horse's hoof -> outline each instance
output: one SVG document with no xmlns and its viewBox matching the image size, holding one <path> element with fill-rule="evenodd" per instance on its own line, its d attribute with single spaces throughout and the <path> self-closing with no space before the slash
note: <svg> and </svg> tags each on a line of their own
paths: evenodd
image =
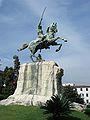
<svg viewBox="0 0 90 120">
<path fill-rule="evenodd" d="M 64 40 L 64 42 L 67 42 L 67 40 Z"/>
<path fill-rule="evenodd" d="M 57 48 L 56 52 L 60 51 L 58 50 Z"/>
</svg>

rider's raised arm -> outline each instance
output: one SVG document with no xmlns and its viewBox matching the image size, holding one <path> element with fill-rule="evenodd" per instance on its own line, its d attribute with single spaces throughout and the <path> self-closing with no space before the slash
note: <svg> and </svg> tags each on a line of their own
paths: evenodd
<svg viewBox="0 0 90 120">
<path fill-rule="evenodd" d="M 42 14 L 37 27 L 37 31 L 38 37 L 42 37 L 43 35 L 42 25 L 41 25 L 43 18 L 44 13 L 46 9 L 46 6 Z"/>
</svg>

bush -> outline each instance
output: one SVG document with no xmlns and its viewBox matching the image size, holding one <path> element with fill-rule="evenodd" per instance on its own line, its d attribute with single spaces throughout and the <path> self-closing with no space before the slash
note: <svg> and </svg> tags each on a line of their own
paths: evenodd
<svg viewBox="0 0 90 120">
<path fill-rule="evenodd" d="M 84 100 L 79 96 L 81 95 L 78 95 L 77 88 L 76 90 L 75 86 L 73 86 L 67 85 L 69 86 L 64 86 L 63 90 L 63 94 L 69 101 L 74 102 L 81 104 L 84 104 Z"/>
<path fill-rule="evenodd" d="M 71 104 L 69 100 L 66 98 L 65 97 L 56 95 L 56 97 L 54 94 L 54 97 L 53 95 L 49 101 L 48 99 L 44 106 L 42 106 L 40 107 L 46 110 L 46 114 L 51 113 L 52 113 L 52 117 L 48 119 L 50 119 L 52 118 L 54 120 L 58 120 L 65 116 L 68 116 L 71 111 L 70 108 L 71 108 Z"/>
<path fill-rule="evenodd" d="M 86 114 L 90 117 L 90 108 L 86 108 L 85 113 Z"/>
</svg>

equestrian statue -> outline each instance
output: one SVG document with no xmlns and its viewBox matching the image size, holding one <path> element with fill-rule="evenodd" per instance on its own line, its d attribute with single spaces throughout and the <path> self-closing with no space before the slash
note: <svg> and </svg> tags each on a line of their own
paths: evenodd
<svg viewBox="0 0 90 120">
<path fill-rule="evenodd" d="M 55 37 L 55 33 L 57 33 L 58 32 L 57 27 L 57 23 L 54 23 L 54 22 L 49 26 L 47 27 L 46 34 L 43 33 L 42 26 L 41 24 L 43 19 L 43 15 L 45 11 L 46 7 L 43 12 L 37 28 L 37 32 L 38 38 L 37 36 L 36 40 L 31 41 L 30 43 L 26 43 L 22 45 L 22 47 L 17 50 L 20 51 L 21 51 L 27 48 L 29 49 L 31 53 L 30 52 L 30 57 L 33 62 L 38 61 L 42 61 L 42 59 L 41 54 L 37 54 L 39 55 L 37 57 L 35 54 L 39 49 L 41 53 L 41 50 L 44 49 L 50 49 L 50 46 L 59 46 L 56 50 L 57 53 L 61 48 L 62 47 L 62 43 L 57 43 L 57 39 L 58 41 L 59 39 L 65 41 L 63 42 L 67 42 L 67 40 L 63 38 L 59 37 L 61 36 Z"/>
</svg>

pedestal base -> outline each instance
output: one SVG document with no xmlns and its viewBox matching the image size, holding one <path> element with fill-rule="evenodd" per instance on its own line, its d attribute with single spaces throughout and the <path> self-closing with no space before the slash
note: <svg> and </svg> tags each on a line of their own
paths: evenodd
<svg viewBox="0 0 90 120">
<path fill-rule="evenodd" d="M 61 89 L 62 85 L 61 82 L 62 74 L 63 76 L 62 70 L 55 62 L 51 61 L 47 62 L 48 61 L 42 61 L 44 62 L 40 62 L 32 63 L 22 64 L 20 67 L 18 80 L 17 83 L 17 87 L 14 94 L 8 97 L 6 100 L 0 101 L 0 104 L 4 104 L 6 105 L 11 104 L 28 105 L 37 105 L 43 103 L 44 103 L 49 99 L 50 99 L 52 95 L 59 94 L 61 93 Z"/>
</svg>

